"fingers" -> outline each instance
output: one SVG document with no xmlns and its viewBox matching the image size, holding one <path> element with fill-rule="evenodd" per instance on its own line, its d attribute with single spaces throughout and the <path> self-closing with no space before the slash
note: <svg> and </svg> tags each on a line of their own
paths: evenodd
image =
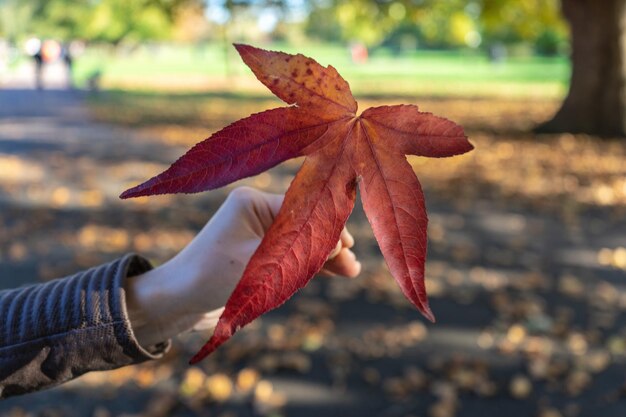
<svg viewBox="0 0 626 417">
<path fill-rule="evenodd" d="M 284 199 L 284 195 L 266 193 L 247 187 L 239 187 L 231 192 L 230 198 L 244 212 L 247 219 L 243 219 L 261 239 L 273 222 L 281 207 Z M 355 242 L 354 238 L 345 227 L 340 234 L 339 241 L 331 252 L 325 265 L 321 273 L 328 275 L 341 275 L 349 277 L 355 277 L 360 273 L 361 267 L 361 263 L 356 260 L 356 255 L 349 249 L 354 246 Z"/>
<path fill-rule="evenodd" d="M 240 205 L 251 210 L 257 218 L 263 227 L 265 231 L 271 226 L 281 207 L 285 196 L 282 194 L 273 194 L 264 192 L 248 187 L 239 187 L 232 191 L 230 197 L 234 199 Z M 329 260 L 338 254 L 342 247 L 349 248 L 353 247 L 355 242 L 353 237 L 344 226 L 340 236 L 340 240 L 335 248 L 331 253 Z"/>
<path fill-rule="evenodd" d="M 345 227 L 342 231 L 340 236 L 340 240 L 343 245 L 343 247 L 347 248 L 351 248 L 353 247 L 355 242 L 353 237 Z"/>
<path fill-rule="evenodd" d="M 252 203 L 255 212 L 258 216 L 258 219 L 265 233 L 269 229 L 278 214 L 284 200 L 284 194 L 272 194 L 259 191 Z"/>
<path fill-rule="evenodd" d="M 356 255 L 349 248 L 342 248 L 336 256 L 328 261 L 326 263 L 322 272 L 327 275 L 331 275 L 335 274 L 353 278 L 359 274 L 361 270 L 361 263 L 356 260 Z"/>
<path fill-rule="evenodd" d="M 261 239 L 273 222 L 279 211 L 284 199 L 284 195 L 267 193 L 248 187 L 238 187 L 229 194 L 226 204 L 229 204 L 233 211 L 240 217 L 242 222 L 248 224 Z"/>
<path fill-rule="evenodd" d="M 343 247 L 343 243 L 342 240 L 339 240 L 336 245 L 334 249 L 331 252 L 328 257 L 328 260 L 330 260 L 334 258 L 339 254 Z"/>
<path fill-rule="evenodd" d="M 341 232 L 340 239 L 331 253 L 321 273 L 327 275 L 342 275 L 348 277 L 355 277 L 360 273 L 361 265 L 356 259 L 355 255 L 349 248 L 353 247 L 355 242 L 353 237 L 345 227 Z"/>
<path fill-rule="evenodd" d="M 275 194 L 260 192 L 260 196 L 263 200 L 271 217 L 272 223 L 277 215 L 283 203 L 284 199 L 284 194 Z"/>
<path fill-rule="evenodd" d="M 335 247 L 331 252 L 328 258 L 330 260 L 336 257 L 340 252 L 344 248 L 352 248 L 355 242 L 353 237 L 345 227 L 341 232 L 340 239 Z"/>
</svg>

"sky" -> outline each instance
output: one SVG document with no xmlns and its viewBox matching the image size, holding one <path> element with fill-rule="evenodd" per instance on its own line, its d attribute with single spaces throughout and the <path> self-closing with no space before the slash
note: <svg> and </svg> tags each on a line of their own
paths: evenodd
<svg viewBox="0 0 626 417">
<path fill-rule="evenodd" d="M 295 21 L 304 20 L 307 12 L 307 6 L 305 0 L 286 0 L 286 12 L 275 6 L 268 6 L 265 1 L 259 0 L 252 0 L 253 5 L 251 11 L 258 16 L 257 21 L 259 29 L 264 32 L 271 32 L 279 22 L 280 20 Z M 205 12 L 206 17 L 211 21 L 218 24 L 225 24 L 230 20 L 231 16 L 230 12 L 225 6 L 225 0 L 208 0 Z"/>
</svg>

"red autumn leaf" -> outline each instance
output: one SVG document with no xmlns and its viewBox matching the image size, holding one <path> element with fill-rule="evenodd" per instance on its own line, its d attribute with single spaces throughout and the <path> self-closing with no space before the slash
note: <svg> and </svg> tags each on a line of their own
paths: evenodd
<svg viewBox="0 0 626 417">
<path fill-rule="evenodd" d="M 282 304 L 307 283 L 322 267 L 336 243 L 354 205 L 357 183 L 361 193 L 364 209 L 391 272 L 407 298 L 429 319 L 435 321 L 429 307 L 424 284 L 424 269 L 427 241 L 427 218 L 421 186 L 405 156 L 409 154 L 431 157 L 445 157 L 464 153 L 473 149 L 461 127 L 446 119 L 422 112 L 414 105 L 383 106 L 367 109 L 357 117 L 357 105 L 346 82 L 332 66 L 324 67 L 308 57 L 264 50 L 245 45 L 236 45 L 238 52 L 260 81 L 276 95 L 292 106 L 262 112 L 236 122 L 196 145 L 164 172 L 146 182 L 123 193 L 122 198 L 159 194 L 209 190 L 261 172 L 291 158 L 306 155 L 305 161 L 289 188 L 277 217 L 249 262 L 240 281 L 228 301 L 212 337 L 192 359 L 191 364 L 200 361 L 228 339 L 240 328 L 264 313 Z"/>
</svg>

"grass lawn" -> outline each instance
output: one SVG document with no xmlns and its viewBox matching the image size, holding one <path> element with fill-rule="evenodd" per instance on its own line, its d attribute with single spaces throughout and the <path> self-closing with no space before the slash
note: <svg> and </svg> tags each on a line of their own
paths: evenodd
<svg viewBox="0 0 626 417">
<path fill-rule="evenodd" d="M 569 64 L 565 58 L 525 57 L 512 57 L 501 63 L 493 64 L 482 52 L 470 51 L 419 51 L 397 55 L 383 49 L 375 50 L 366 64 L 354 64 L 351 60 L 347 48 L 339 46 L 310 44 L 298 47 L 276 44 L 258 46 L 290 52 L 301 52 L 314 58 L 323 64 L 332 64 L 350 83 L 356 95 L 501 96 L 558 98 L 564 95 L 569 76 Z M 137 90 L 202 91 L 211 90 L 239 92 L 261 91 L 261 87 L 241 61 L 232 47 L 224 48 L 217 43 L 199 47 L 187 46 L 144 46 L 132 51 L 114 52 L 97 49 L 88 50 L 85 55 L 76 60 L 76 75 L 80 84 L 96 71 L 102 72 L 103 87 Z"/>
</svg>

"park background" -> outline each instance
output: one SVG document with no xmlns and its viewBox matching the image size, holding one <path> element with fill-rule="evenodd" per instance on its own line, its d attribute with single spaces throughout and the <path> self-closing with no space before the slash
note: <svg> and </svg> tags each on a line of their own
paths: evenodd
<svg viewBox="0 0 626 417">
<path fill-rule="evenodd" d="M 0 11 L 0 288 L 53 279 L 137 251 L 157 264 L 166 261 L 194 236 L 235 186 L 247 185 L 270 192 L 284 192 L 301 161 L 290 161 L 265 173 L 219 190 L 191 196 L 163 196 L 120 201 L 118 193 L 163 170 L 193 144 L 239 118 L 280 105 L 239 60 L 232 42 L 303 54 L 336 67 L 348 81 L 361 107 L 407 102 L 462 124 L 476 149 L 467 155 L 444 160 L 409 159 L 424 187 L 430 219 L 427 288 L 438 323 L 429 325 L 405 300 L 386 267 L 359 204 L 347 224 L 357 239 L 356 251 L 365 268 L 358 280 L 314 280 L 285 305 L 257 320 L 197 368 L 185 364 L 205 338 L 197 334 L 177 341 L 165 360 L 103 373 L 92 373 L 62 387 L 0 402 L 1 416 L 398 416 L 536 416 L 545 417 L 622 416 L 626 414 L 626 291 L 626 178 L 623 88 L 623 45 L 619 34 L 625 1 L 557 0 L 237 1 L 154 0 L 1 0 Z M 73 53 L 71 80 L 62 58 L 43 65 L 43 90 L 36 90 L 34 59 L 28 53 L 33 40 L 56 42 Z"/>
</svg>

